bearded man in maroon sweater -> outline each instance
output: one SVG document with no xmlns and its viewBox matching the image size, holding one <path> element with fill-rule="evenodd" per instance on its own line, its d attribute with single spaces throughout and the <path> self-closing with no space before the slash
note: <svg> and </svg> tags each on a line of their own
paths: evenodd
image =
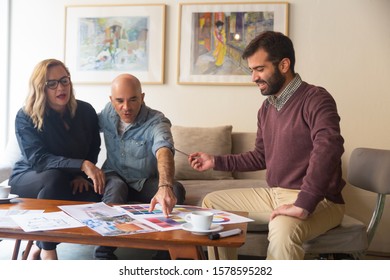
<svg viewBox="0 0 390 280">
<path fill-rule="evenodd" d="M 304 259 L 303 243 L 320 235 L 340 224 L 345 211 L 344 201 L 341 192 L 346 182 L 342 179 L 341 160 L 344 140 L 340 133 L 340 119 L 334 99 L 324 88 L 312 85 L 302 81 L 300 75 L 294 72 L 295 56 L 293 44 L 288 37 L 278 32 L 267 31 L 254 38 L 245 49 L 242 57 L 247 60 L 252 76 L 252 81 L 256 83 L 262 95 L 267 96 L 258 112 L 258 125 L 256 142 L 253 150 L 241 154 L 219 155 L 211 155 L 200 152 L 189 155 L 189 163 L 195 170 L 203 171 L 211 168 L 222 171 L 244 171 L 267 170 L 266 180 L 270 188 L 252 188 L 223 190 L 208 194 L 203 201 L 204 207 L 234 211 L 246 211 L 257 224 L 268 224 L 269 229 L 267 259 Z M 219 248 L 220 259 L 237 259 L 236 249 Z M 213 252 L 209 249 L 209 255 L 213 257 Z"/>
</svg>

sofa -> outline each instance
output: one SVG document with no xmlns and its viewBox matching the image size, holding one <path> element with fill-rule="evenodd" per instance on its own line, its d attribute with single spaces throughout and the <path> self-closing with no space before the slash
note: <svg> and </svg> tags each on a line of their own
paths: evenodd
<svg viewBox="0 0 390 280">
<path fill-rule="evenodd" d="M 205 195 L 211 192 L 224 189 L 258 187 L 267 187 L 264 171 L 248 172 L 226 172 L 210 170 L 203 172 L 199 172 L 192 169 L 187 162 L 187 157 L 180 153 L 175 153 L 175 179 L 181 182 L 186 190 L 186 199 L 185 204 L 200 206 Z M 256 132 L 233 132 L 231 125 L 218 126 L 214 127 L 190 127 L 173 125 L 172 132 L 176 148 L 187 153 L 201 151 L 212 154 L 240 153 L 253 149 L 256 135 Z M 258 257 L 262 257 L 266 255 L 266 250 L 268 242 L 265 234 L 259 234 L 259 231 L 266 231 L 267 225 L 257 225 L 249 223 L 246 243 L 238 251 L 239 255 Z M 13 163 L 20 157 L 20 152 L 15 137 L 11 136 L 4 151 L 0 155 L 0 180 L 1 184 L 5 184 L 11 172 Z M 105 154 L 104 141 L 102 144 L 102 150 L 99 156 L 98 167 L 104 162 Z"/>
</svg>

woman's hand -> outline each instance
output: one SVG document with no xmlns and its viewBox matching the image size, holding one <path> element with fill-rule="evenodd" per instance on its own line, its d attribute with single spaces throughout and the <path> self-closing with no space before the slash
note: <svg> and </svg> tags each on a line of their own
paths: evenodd
<svg viewBox="0 0 390 280">
<path fill-rule="evenodd" d="M 91 162 L 87 160 L 84 160 L 82 164 L 81 169 L 88 177 L 88 178 L 92 180 L 95 192 L 101 195 L 104 193 L 105 181 L 105 175 L 103 171 L 99 168 L 97 167 Z"/>
<path fill-rule="evenodd" d="M 90 182 L 81 176 L 77 176 L 76 178 L 71 181 L 71 184 L 73 191 L 72 193 L 74 194 L 83 192 L 84 190 L 87 191 L 88 191 L 90 186 Z"/>
</svg>

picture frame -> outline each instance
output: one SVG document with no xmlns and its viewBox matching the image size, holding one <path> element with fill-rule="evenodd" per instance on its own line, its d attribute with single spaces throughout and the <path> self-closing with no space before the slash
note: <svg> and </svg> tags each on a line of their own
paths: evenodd
<svg viewBox="0 0 390 280">
<path fill-rule="evenodd" d="M 86 84 L 108 84 L 118 75 L 122 73 L 129 73 L 135 76 L 144 84 L 164 84 L 165 27 L 166 4 L 120 4 L 118 5 L 70 5 L 65 7 L 65 40 L 64 61 L 71 73 L 73 83 Z"/>
<path fill-rule="evenodd" d="M 232 2 L 226 3 L 180 3 L 179 12 L 179 51 L 177 84 L 192 85 L 252 85 L 250 73 L 246 61 L 241 58 L 242 53 L 246 45 L 259 33 L 266 30 L 279 31 L 288 36 L 288 2 L 250 2 L 236 3 Z"/>
</svg>

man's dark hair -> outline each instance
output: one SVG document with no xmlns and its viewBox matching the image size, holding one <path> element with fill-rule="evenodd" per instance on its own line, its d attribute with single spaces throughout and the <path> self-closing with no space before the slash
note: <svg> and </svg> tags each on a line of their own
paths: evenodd
<svg viewBox="0 0 390 280">
<path fill-rule="evenodd" d="M 284 58 L 288 58 L 290 61 L 290 68 L 294 74 L 295 58 L 295 54 L 293 44 L 290 38 L 279 32 L 269 31 L 265 31 L 254 38 L 247 46 L 242 54 L 242 58 L 246 59 L 251 56 L 260 49 L 262 49 L 268 53 L 268 58 L 275 66 Z"/>
</svg>

